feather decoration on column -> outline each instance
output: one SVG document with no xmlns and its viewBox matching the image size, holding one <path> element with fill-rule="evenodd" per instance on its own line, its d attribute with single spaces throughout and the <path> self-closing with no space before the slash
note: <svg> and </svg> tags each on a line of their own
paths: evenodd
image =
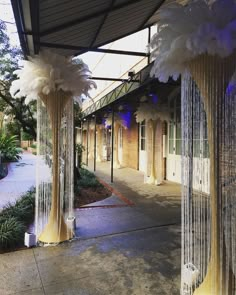
<svg viewBox="0 0 236 295">
<path fill-rule="evenodd" d="M 236 284 L 235 275 L 236 264 L 235 221 L 236 213 L 235 198 L 236 160 L 235 156 L 236 138 L 235 130 L 236 124 L 236 97 L 235 92 L 236 86 L 236 4 L 234 0 L 196 1 L 192 0 L 183 5 L 176 3 L 168 5 L 160 10 L 160 21 L 157 34 L 153 38 L 150 45 L 153 49 L 152 56 L 155 60 L 151 73 L 161 81 L 166 82 L 170 76 L 175 80 L 182 74 L 182 187 L 182 264 L 181 293 L 199 295 L 230 295 L 234 293 Z"/>
<path fill-rule="evenodd" d="M 81 95 L 89 96 L 88 93 L 91 88 L 96 86 L 94 82 L 89 79 L 90 73 L 87 65 L 81 60 L 74 60 L 70 57 L 66 57 L 47 51 L 41 51 L 38 56 L 30 57 L 26 60 L 22 61 L 20 70 L 14 71 L 18 79 L 12 82 L 11 93 L 15 98 L 26 96 L 26 104 L 32 100 L 38 100 L 38 112 L 37 143 L 38 147 L 36 189 L 36 234 L 40 242 L 51 244 L 58 243 L 69 239 L 73 237 L 73 228 L 70 228 L 66 225 L 65 218 L 73 217 L 73 147 L 73 96 L 81 103 Z"/>
<path fill-rule="evenodd" d="M 140 105 L 135 113 L 134 113 L 136 117 L 136 123 L 140 123 L 145 120 L 148 124 L 149 122 L 150 124 L 152 135 L 152 147 L 151 170 L 151 174 L 147 182 L 151 184 L 155 184 L 157 180 L 156 173 L 155 162 L 155 156 L 156 150 L 155 152 L 156 136 L 157 122 L 158 120 L 165 121 L 169 121 L 169 117 L 168 106 L 166 105 L 158 103 L 160 102 L 154 103 L 150 101 L 145 101 L 147 102 L 140 103 Z"/>
</svg>

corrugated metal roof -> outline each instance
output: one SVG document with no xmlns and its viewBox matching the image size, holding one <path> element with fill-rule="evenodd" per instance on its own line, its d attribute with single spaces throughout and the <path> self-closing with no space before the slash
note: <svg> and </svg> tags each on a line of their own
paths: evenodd
<svg viewBox="0 0 236 295">
<path fill-rule="evenodd" d="M 21 36 L 22 47 L 26 54 L 32 54 L 36 52 L 41 48 L 47 46 L 53 48 L 58 52 L 68 55 L 83 53 L 87 50 L 96 48 L 143 29 L 153 24 L 153 16 L 165 0 L 67 0 L 11 0 L 17 24 L 18 31 Z M 31 31 L 30 28 L 29 19 L 31 19 Z M 28 41 L 31 37 L 33 43 Z M 27 20 L 27 27 L 25 24 Z"/>
<path fill-rule="evenodd" d="M 96 29 L 99 25 L 102 19 L 101 18 L 103 17 L 98 17 L 91 20 L 86 21 L 80 24 L 65 29 L 58 32 L 52 33 L 41 38 L 42 42 L 59 43 L 83 46 L 87 47 L 92 41 L 93 36 L 95 31 L 96 33 Z M 79 43 L 78 45 L 78 41 L 79 39 Z"/>
<path fill-rule="evenodd" d="M 61 1 L 53 6 L 55 7 L 50 9 L 45 9 L 45 5 L 40 3 L 40 33 L 51 28 L 57 26 L 61 24 L 67 20 L 77 19 L 79 15 L 79 17 L 86 17 L 86 16 L 96 12 L 98 10 L 107 8 L 107 0 L 102 0 L 96 1 L 92 0 L 88 1 L 81 0 L 79 1 Z M 46 1 L 51 2 L 52 1 Z M 65 9 L 66 6 L 66 11 Z"/>
</svg>

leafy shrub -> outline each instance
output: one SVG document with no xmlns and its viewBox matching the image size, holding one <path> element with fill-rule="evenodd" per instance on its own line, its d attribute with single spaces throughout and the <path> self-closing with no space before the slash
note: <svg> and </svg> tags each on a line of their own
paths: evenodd
<svg viewBox="0 0 236 295">
<path fill-rule="evenodd" d="M 31 144 L 30 147 L 34 149 L 38 148 L 37 147 L 37 145 L 35 144 Z"/>
<path fill-rule="evenodd" d="M 12 248 L 18 245 L 23 243 L 24 235 L 24 234 L 26 230 L 26 226 L 20 221 L 13 217 L 11 217 L 7 219 L 0 223 L 0 248 L 4 249 L 8 248 Z"/>
<path fill-rule="evenodd" d="M 75 149 L 77 153 L 78 161 L 78 168 L 81 168 L 82 166 L 82 154 L 84 150 L 85 152 L 85 147 L 80 143 L 75 145 Z"/>
<path fill-rule="evenodd" d="M 2 160 L 2 162 L 16 161 L 21 158 L 19 154 L 20 154 L 19 150 L 17 148 L 17 136 L 11 136 L 9 137 L 5 134 L 0 134 L 0 148 Z"/>
<path fill-rule="evenodd" d="M 19 147 L 16 147 L 16 151 L 17 149 L 18 153 L 22 153 L 23 152 L 23 148 Z"/>
<path fill-rule="evenodd" d="M 1 163 L 0 166 L 0 179 L 4 178 L 7 174 L 8 172 L 7 164 L 5 163 Z"/>
<path fill-rule="evenodd" d="M 30 141 L 34 139 L 31 135 L 23 131 L 21 135 L 23 141 Z"/>
<path fill-rule="evenodd" d="M 78 154 L 82 154 L 83 151 L 85 151 L 85 147 L 80 143 L 78 144 L 76 144 L 75 149 Z"/>
<path fill-rule="evenodd" d="M 13 248 L 20 244 L 22 245 L 24 238 L 24 234 L 28 225 L 32 222 L 34 218 L 35 206 L 35 191 L 36 190 L 32 189 L 25 194 L 18 200 L 13 204 L 6 205 L 0 213 L 0 249 Z"/>
<path fill-rule="evenodd" d="M 25 193 L 20 199 L 16 201 L 16 204 L 18 204 L 22 206 L 24 205 L 25 206 L 30 206 L 33 211 L 35 207 L 35 188 L 32 188 L 32 189 Z"/>
<path fill-rule="evenodd" d="M 100 182 L 99 182 L 94 174 L 86 169 L 82 168 L 81 167 L 79 171 L 80 173 L 80 177 L 77 182 L 77 188 L 86 188 L 90 187 L 95 188 L 100 187 L 102 186 Z"/>
<path fill-rule="evenodd" d="M 33 220 L 34 216 L 35 200 L 35 195 L 33 191 L 29 191 L 19 199 L 13 204 L 9 204 L 4 207 L 0 214 L 0 218 L 1 216 L 6 219 L 13 217 L 22 222 L 25 224 L 29 224 Z"/>
</svg>

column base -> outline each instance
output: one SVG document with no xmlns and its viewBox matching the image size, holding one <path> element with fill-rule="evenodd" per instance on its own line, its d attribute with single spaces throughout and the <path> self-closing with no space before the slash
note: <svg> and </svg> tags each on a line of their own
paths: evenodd
<svg viewBox="0 0 236 295">
<path fill-rule="evenodd" d="M 74 237 L 74 232 L 70 229 L 67 226 L 64 220 L 63 216 L 61 216 L 58 221 L 57 218 L 49 218 L 49 220 L 43 231 L 40 235 L 38 239 L 40 242 L 50 244 L 56 244 L 64 241 L 69 240 Z"/>
</svg>

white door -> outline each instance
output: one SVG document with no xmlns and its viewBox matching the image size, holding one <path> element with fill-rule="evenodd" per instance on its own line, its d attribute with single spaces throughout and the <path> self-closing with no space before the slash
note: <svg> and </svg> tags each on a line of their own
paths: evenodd
<svg viewBox="0 0 236 295">
<path fill-rule="evenodd" d="M 169 133 L 168 148 L 167 167 L 167 178 L 168 180 L 176 182 L 181 183 L 181 139 L 178 143 L 175 138 L 170 138 L 170 134 Z M 169 124 L 169 132 L 173 132 L 171 131 L 170 131 L 173 127 L 175 128 L 174 124 Z"/>
<path fill-rule="evenodd" d="M 147 172 L 147 152 L 146 135 L 146 122 L 145 120 L 141 122 L 139 126 L 139 170 L 145 173 Z"/>
<path fill-rule="evenodd" d="M 122 165 L 123 155 L 123 127 L 120 127 L 118 133 L 118 160 L 120 164 L 121 165 Z"/>
<path fill-rule="evenodd" d="M 170 103 L 170 120 L 168 124 L 168 140 L 167 173 L 167 178 L 168 180 L 176 182 L 181 183 L 181 143 L 182 145 L 181 136 L 181 104 L 180 95 L 179 95 L 173 99 Z"/>
</svg>

